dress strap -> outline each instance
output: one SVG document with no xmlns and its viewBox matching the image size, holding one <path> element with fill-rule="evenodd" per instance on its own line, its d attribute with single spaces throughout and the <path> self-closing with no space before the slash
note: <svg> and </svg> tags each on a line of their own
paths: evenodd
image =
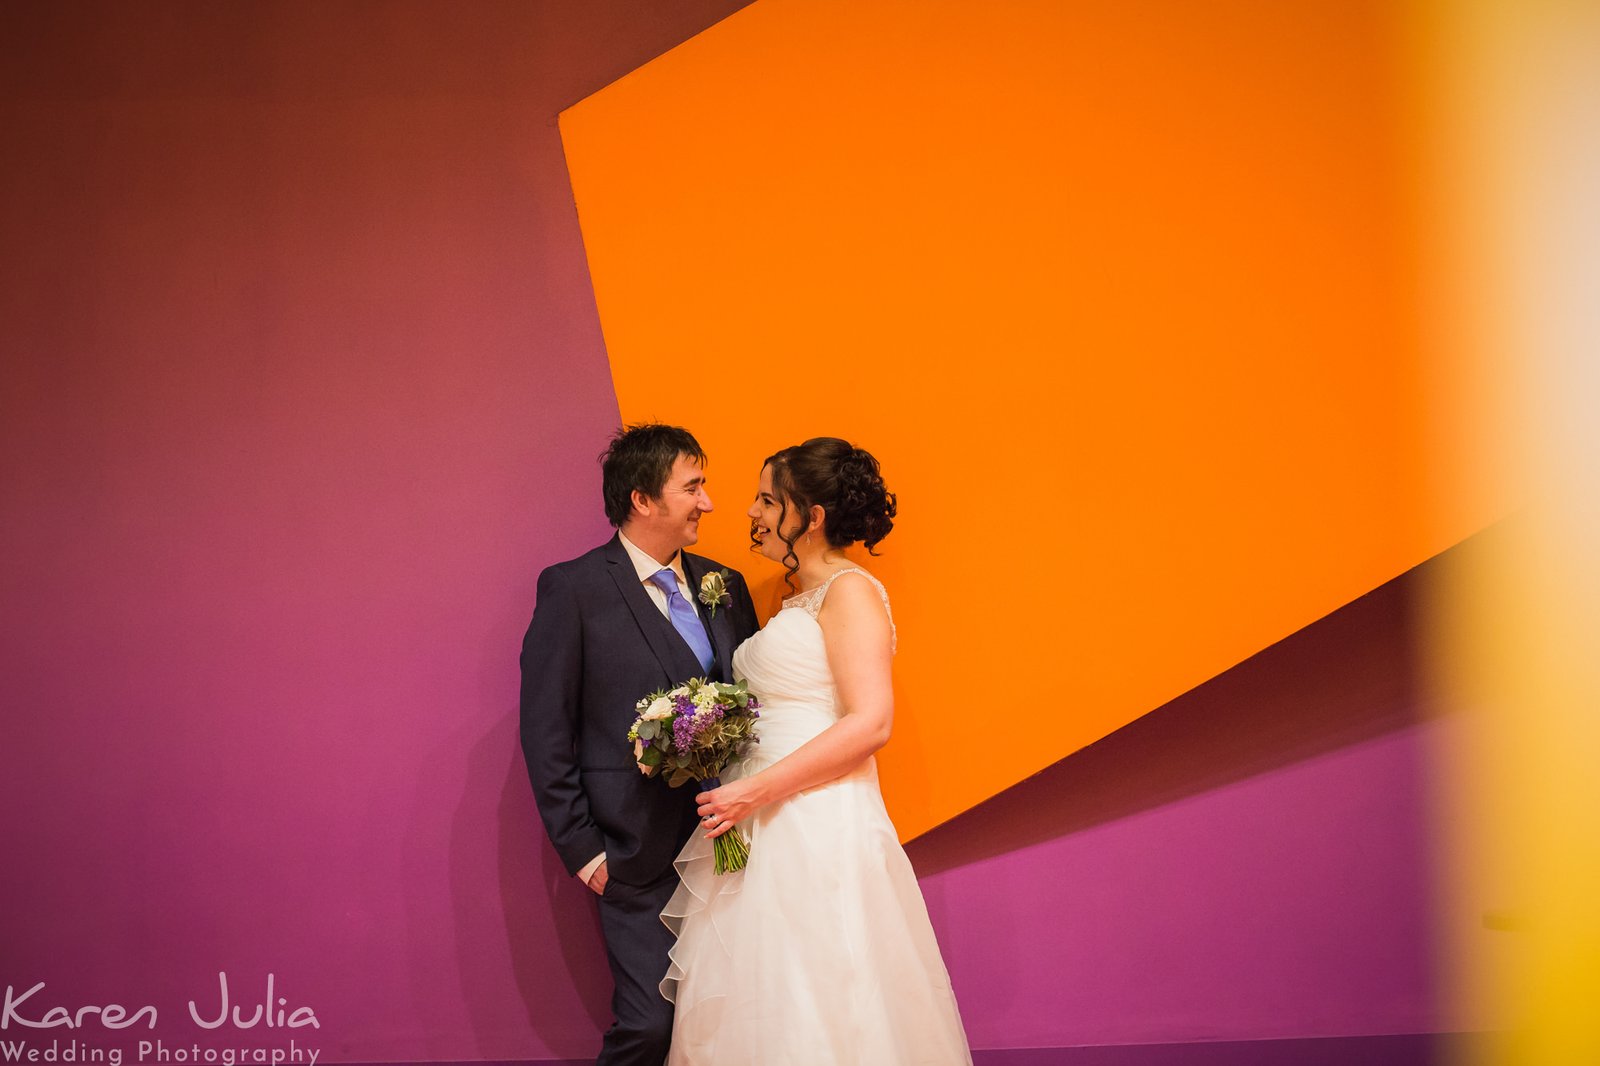
<svg viewBox="0 0 1600 1066">
<path fill-rule="evenodd" d="M 836 579 L 846 574 L 859 573 L 872 583 L 878 592 L 891 625 L 892 647 L 897 643 L 897 634 L 886 589 L 876 577 L 862 567 L 850 566 L 834 572 L 817 588 L 796 595 L 787 602 L 785 606 L 797 606 L 803 609 L 814 618 L 819 615 L 828 590 Z"/>
</svg>

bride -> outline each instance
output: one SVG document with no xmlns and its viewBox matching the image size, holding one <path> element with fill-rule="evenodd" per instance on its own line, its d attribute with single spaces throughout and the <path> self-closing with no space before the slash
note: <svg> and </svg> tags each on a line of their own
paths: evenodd
<svg viewBox="0 0 1600 1066">
<path fill-rule="evenodd" d="M 676 860 L 682 882 L 661 915 L 678 938 L 661 992 L 676 1005 L 669 1066 L 841 1066 L 845 1064 L 969 1064 L 971 1060 L 956 1004 L 919 888 L 881 799 L 873 753 L 889 739 L 893 705 L 891 677 L 894 631 L 886 594 L 878 580 L 846 558 L 842 550 L 859 541 L 870 551 L 892 529 L 895 503 L 871 454 L 836 438 L 817 438 L 779 452 L 765 462 L 751 516 L 753 541 L 762 555 L 785 566 L 785 580 L 799 592 L 733 656 L 734 671 L 762 701 L 758 746 L 723 776 L 723 785 L 699 796 L 703 830 L 692 837 Z M 751 845 L 748 866 L 734 874 L 714 875 L 712 840 L 737 824 Z"/>
</svg>

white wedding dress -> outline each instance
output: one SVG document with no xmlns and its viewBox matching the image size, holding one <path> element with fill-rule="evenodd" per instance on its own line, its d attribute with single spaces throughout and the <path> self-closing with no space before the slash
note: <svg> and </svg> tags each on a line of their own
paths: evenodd
<svg viewBox="0 0 1600 1066">
<path fill-rule="evenodd" d="M 751 847 L 745 870 L 718 876 L 713 871 L 713 845 L 698 829 L 675 861 L 682 881 L 661 916 L 678 937 L 661 993 L 676 1003 L 669 1066 L 955 1066 L 972 1063 L 956 1003 L 915 876 L 883 804 L 873 758 L 850 773 L 759 810 L 740 827 Z M 722 779 L 750 776 L 792 752 L 838 720 L 837 695 L 816 616 L 832 582 L 844 573 L 861 573 L 883 593 L 883 586 L 862 569 L 837 571 L 823 586 L 794 597 L 733 655 L 734 671 L 760 699 L 759 744 Z"/>
</svg>

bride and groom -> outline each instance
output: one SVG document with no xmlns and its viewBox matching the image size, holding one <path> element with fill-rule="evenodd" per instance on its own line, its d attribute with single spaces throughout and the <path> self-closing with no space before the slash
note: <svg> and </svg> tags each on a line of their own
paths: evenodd
<svg viewBox="0 0 1600 1066">
<path fill-rule="evenodd" d="M 782 450 L 765 462 L 749 516 L 754 550 L 782 567 L 794 594 L 760 632 L 748 588 L 739 573 L 684 550 L 697 542 L 700 517 L 712 510 L 699 443 L 682 428 L 647 423 L 620 431 L 602 457 L 604 510 L 618 533 L 606 544 L 540 574 L 536 609 L 522 647 L 521 740 L 541 817 L 562 862 L 596 894 L 614 986 L 613 1014 L 598 1063 L 746 1066 L 971 1062 L 957 1009 L 917 884 L 882 802 L 872 755 L 889 737 L 894 626 L 882 585 L 842 554 L 853 543 L 875 546 L 890 530 L 896 506 L 871 455 L 842 441 L 822 437 Z M 640 774 L 626 737 L 640 696 L 696 676 L 745 680 L 762 702 L 758 744 L 707 793 Z M 713 839 L 736 825 L 752 844 L 748 867 L 725 876 L 712 873 Z M 725 591 L 702 583 L 711 574 L 725 574 Z"/>
</svg>

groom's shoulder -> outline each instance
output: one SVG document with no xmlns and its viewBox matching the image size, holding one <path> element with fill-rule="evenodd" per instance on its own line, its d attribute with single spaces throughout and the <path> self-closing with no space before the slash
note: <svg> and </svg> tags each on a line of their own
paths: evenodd
<svg viewBox="0 0 1600 1066">
<path fill-rule="evenodd" d="M 738 569 L 705 556 L 684 551 L 685 558 L 695 561 L 696 569 L 701 572 L 706 572 L 716 570 L 724 570 L 728 572 L 732 579 L 741 582 L 745 581 L 743 575 Z"/>
<path fill-rule="evenodd" d="M 557 575 L 561 577 L 576 578 L 603 571 L 610 561 L 610 557 L 617 542 L 614 538 L 574 558 L 550 564 L 541 573 L 541 579 L 547 575 Z"/>
</svg>

